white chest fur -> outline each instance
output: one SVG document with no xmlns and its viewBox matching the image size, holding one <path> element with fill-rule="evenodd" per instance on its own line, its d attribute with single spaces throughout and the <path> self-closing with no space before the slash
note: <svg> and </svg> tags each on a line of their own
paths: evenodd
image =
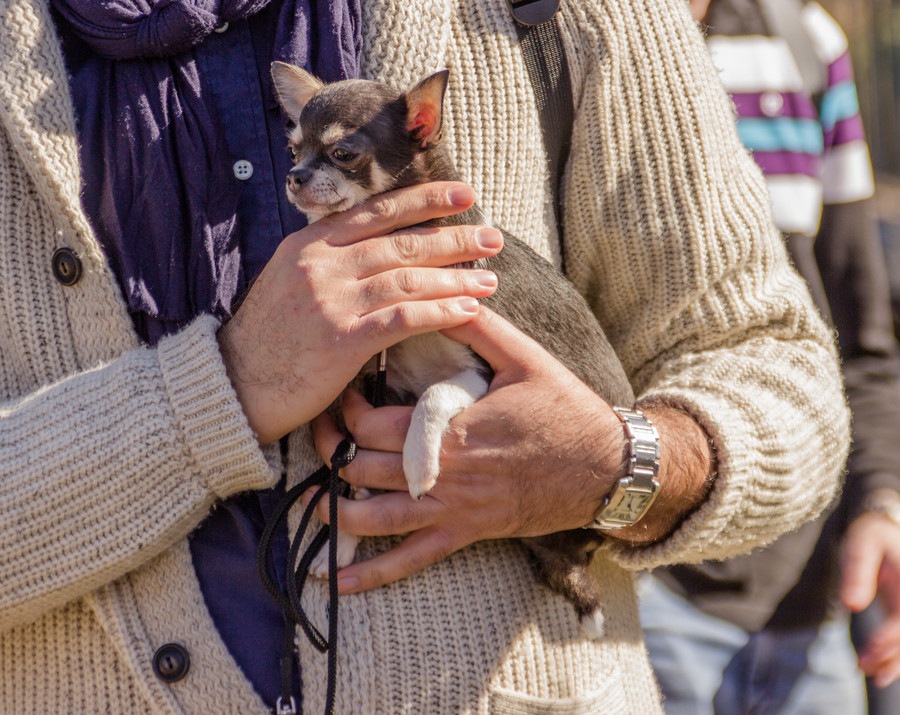
<svg viewBox="0 0 900 715">
<path fill-rule="evenodd" d="M 438 333 L 428 333 L 405 340 L 390 349 L 388 355 L 388 381 L 392 388 L 420 397 L 430 386 L 451 378 L 467 369 L 477 370 L 481 365 L 469 348 Z"/>
</svg>

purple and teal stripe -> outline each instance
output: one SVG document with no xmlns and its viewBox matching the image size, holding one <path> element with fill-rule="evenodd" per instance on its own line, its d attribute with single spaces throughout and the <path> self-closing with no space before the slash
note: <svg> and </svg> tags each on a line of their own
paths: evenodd
<svg viewBox="0 0 900 715">
<path fill-rule="evenodd" d="M 832 148 L 856 141 L 865 141 L 865 136 L 859 106 L 857 91 L 853 75 L 850 55 L 846 51 L 828 66 L 829 87 L 822 96 L 820 117 L 823 128 L 826 148 Z"/>
</svg>

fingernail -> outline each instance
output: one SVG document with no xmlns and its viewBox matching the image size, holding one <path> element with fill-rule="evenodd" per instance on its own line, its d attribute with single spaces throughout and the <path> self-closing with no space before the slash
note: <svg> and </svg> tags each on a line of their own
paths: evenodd
<svg viewBox="0 0 900 715">
<path fill-rule="evenodd" d="M 495 288 L 498 284 L 498 279 L 496 274 L 490 271 L 477 270 L 479 271 L 473 271 L 473 276 L 476 284 L 482 287 L 489 288 Z"/>
<path fill-rule="evenodd" d="M 467 297 L 462 297 L 457 299 L 456 304 L 460 312 L 469 315 L 477 314 L 479 307 L 479 303 L 475 298 Z"/>
<path fill-rule="evenodd" d="M 473 189 L 466 185 L 453 187 L 449 193 L 451 203 L 456 206 L 468 206 L 474 203 L 475 198 Z"/>
<path fill-rule="evenodd" d="M 338 573 L 338 584 L 339 590 L 345 593 L 356 591 L 360 585 L 358 578 L 350 576 L 343 577 Z"/>
<path fill-rule="evenodd" d="M 503 243 L 503 238 L 501 232 L 495 228 L 487 227 L 481 227 L 475 233 L 475 237 L 477 242 L 480 247 L 490 249 L 496 249 L 502 247 Z"/>
</svg>

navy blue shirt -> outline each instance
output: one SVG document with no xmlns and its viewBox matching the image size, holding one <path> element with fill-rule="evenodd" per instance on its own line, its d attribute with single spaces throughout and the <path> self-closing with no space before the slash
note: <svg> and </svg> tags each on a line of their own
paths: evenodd
<svg viewBox="0 0 900 715">
<path fill-rule="evenodd" d="M 274 98 L 269 93 L 268 68 L 271 55 L 271 25 L 267 23 L 269 10 L 249 19 L 231 24 L 225 32 L 212 34 L 196 51 L 198 66 L 219 110 L 225 131 L 229 162 L 241 187 L 238 210 L 241 221 L 241 261 L 245 276 L 252 278 L 262 269 L 284 236 L 306 224 L 299 212 L 287 203 L 283 184 L 291 165 L 286 149 L 284 123 Z M 284 619 L 280 608 L 263 586 L 258 574 L 256 557 L 260 536 L 268 518 L 284 491 L 282 484 L 270 491 L 240 494 L 219 504 L 191 537 L 190 544 L 195 568 L 208 609 L 224 642 L 256 689 L 271 707 L 280 693 L 279 659 L 282 655 Z M 287 529 L 283 524 L 273 543 L 275 571 L 283 589 L 287 558 Z M 240 169 L 246 166 L 245 161 L 253 168 L 250 177 L 242 180 Z M 260 68 L 264 68 L 267 75 L 260 77 Z"/>
<path fill-rule="evenodd" d="M 311 12 L 307 1 L 275 2 L 247 18 L 223 24 L 177 58 L 109 57 L 77 29 L 78 3 L 58 3 L 57 21 L 71 83 L 84 175 L 84 205 L 124 293 L 138 333 L 150 345 L 204 311 L 227 318 L 236 300 L 269 259 L 285 235 L 304 227 L 304 218 L 287 201 L 283 185 L 291 164 L 286 149 L 285 119 L 280 113 L 269 74 L 271 60 L 285 50 L 285 12 L 294 21 L 292 43 L 319 55 L 318 74 L 329 81 L 351 73 L 358 54 L 358 2 L 329 3 L 313 15 L 321 27 L 305 23 Z M 280 693 L 280 668 L 285 624 L 280 608 L 264 588 L 257 572 L 257 549 L 264 524 L 285 490 L 282 484 L 271 490 L 237 495 L 217 505 L 189 539 L 194 566 L 208 610 L 226 646 L 263 700 L 273 707 Z M 273 546 L 277 579 L 283 587 L 287 556 L 287 529 L 283 526 Z M 125 211 L 120 192 L 133 191 Z M 177 186 L 162 185 L 159 176 L 170 176 Z M 196 217 L 202 213 L 205 224 L 198 231 Z"/>
</svg>

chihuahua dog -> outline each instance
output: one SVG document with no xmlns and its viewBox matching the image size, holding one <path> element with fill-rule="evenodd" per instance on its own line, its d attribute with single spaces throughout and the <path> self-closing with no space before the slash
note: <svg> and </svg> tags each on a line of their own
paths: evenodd
<svg viewBox="0 0 900 715">
<path fill-rule="evenodd" d="M 441 141 L 443 102 L 450 74 L 446 69 L 429 76 L 404 93 L 376 81 L 354 80 L 325 84 L 300 68 L 275 62 L 271 71 L 281 106 L 295 124 L 288 137 L 294 165 L 286 180 L 287 197 L 311 222 L 335 212 L 345 210 L 381 192 L 429 181 L 460 180 Z M 520 241 L 504 231 L 504 248 L 498 255 L 476 263 L 497 273 L 500 285 L 494 295 L 482 301 L 544 347 L 610 404 L 631 405 L 635 397 L 621 365 L 587 304 L 560 272 Z M 419 498 L 431 489 L 439 477 L 441 440 L 452 418 L 487 392 L 492 375 L 489 366 L 468 348 L 437 333 L 408 339 L 390 349 L 388 384 L 392 394 L 415 406 L 403 451 L 403 467 L 411 496 Z M 524 540 L 540 577 L 574 604 L 585 633 L 595 638 L 603 634 L 602 592 L 587 568 L 602 538 L 593 529 L 580 529 Z M 487 224 L 482 210 L 474 207 L 463 213 L 433 221 L 429 225 Z M 357 542 L 354 536 L 338 535 L 339 565 L 352 563 Z M 322 553 L 311 570 L 316 576 L 327 576 L 327 561 Z"/>
</svg>

